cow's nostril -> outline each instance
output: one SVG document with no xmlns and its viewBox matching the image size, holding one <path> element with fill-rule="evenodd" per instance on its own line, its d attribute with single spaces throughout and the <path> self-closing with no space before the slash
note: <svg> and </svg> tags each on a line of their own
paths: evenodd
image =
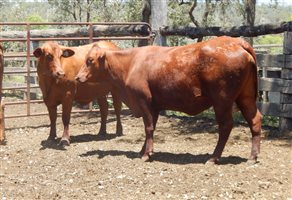
<svg viewBox="0 0 292 200">
<path fill-rule="evenodd" d="M 59 70 L 56 74 L 58 75 L 56 76 L 64 76 L 66 74 L 63 72 L 59 72 Z"/>
</svg>

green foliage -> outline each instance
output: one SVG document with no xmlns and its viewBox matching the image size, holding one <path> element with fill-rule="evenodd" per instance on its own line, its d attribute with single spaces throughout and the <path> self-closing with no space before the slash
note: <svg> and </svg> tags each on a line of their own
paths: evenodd
<svg viewBox="0 0 292 200">
<path fill-rule="evenodd" d="M 188 14 L 190 7 L 188 4 L 179 5 L 177 1 L 173 0 L 171 0 L 169 1 L 168 10 L 168 21 L 169 25 L 174 26 L 186 26 L 190 25 L 190 21 L 191 22 L 189 17 Z M 170 36 L 172 37 L 167 37 L 167 42 L 169 46 L 175 46 L 184 45 L 190 42 L 187 38 L 175 36 Z"/>
<path fill-rule="evenodd" d="M 262 126 L 277 128 L 279 127 L 279 117 L 269 116 L 263 116 L 262 122 Z M 211 108 L 210 108 L 201 113 L 196 116 L 198 118 L 202 118 L 215 120 L 215 114 L 213 109 Z M 247 124 L 247 123 L 241 113 L 241 112 L 238 111 L 233 113 L 233 118 L 234 122 L 238 124 L 242 123 Z M 174 111 L 166 111 L 166 115 L 171 116 L 185 117 L 190 115 L 180 112 Z"/>
<path fill-rule="evenodd" d="M 27 16 L 25 20 L 25 21 L 30 22 L 44 22 L 44 21 L 40 15 L 36 14 L 32 14 L 28 16 Z"/>
<path fill-rule="evenodd" d="M 130 21 L 132 22 L 137 21 L 137 22 L 141 20 L 141 14 L 143 3 L 142 1 L 133 0 L 129 0 L 125 2 L 124 8 L 125 12 L 124 19 L 123 19 L 125 22 Z"/>
<path fill-rule="evenodd" d="M 36 14 L 30 14 L 32 15 L 28 15 L 25 20 L 27 22 L 45 22 L 45 21 L 40 15 Z M 35 25 L 34 27 L 33 25 L 33 29 L 37 29 L 42 30 L 42 29 L 46 29 L 49 27 L 46 25 Z"/>
<path fill-rule="evenodd" d="M 262 122 L 263 126 L 275 127 L 279 127 L 279 117 L 269 116 L 263 116 L 263 118 Z"/>
<path fill-rule="evenodd" d="M 78 22 L 112 22 L 116 21 L 120 22 L 135 21 L 139 21 L 141 15 L 142 1 L 134 0 L 120 1 L 122 0 L 93 0 L 89 1 L 69 0 L 48 0 L 49 5 L 51 5 L 53 9 L 55 9 L 57 14 L 53 17 L 53 21 L 71 21 Z"/>
<path fill-rule="evenodd" d="M 189 17 L 185 17 L 189 15 L 188 14 L 190 7 L 188 4 L 179 5 L 177 2 L 178 1 L 170 0 L 169 3 L 168 7 L 168 11 L 169 25 L 176 26 L 185 26 L 190 24 L 190 20 Z"/>
<path fill-rule="evenodd" d="M 281 35 L 267 35 L 259 37 L 258 41 L 257 39 L 257 44 L 283 44 L 283 36 Z"/>
<path fill-rule="evenodd" d="M 41 21 L 48 21 L 52 20 L 47 16 L 53 16 L 54 14 L 53 10 L 50 8 L 49 4 L 45 1 L 39 1 L 31 2 L 33 1 L 15 0 L 7 0 L 0 4 L 1 13 L 0 11 L 0 21 L 3 22 L 24 22 L 31 17 L 28 16 L 38 16 L 42 18 L 40 19 L 47 19 Z"/>
<path fill-rule="evenodd" d="M 258 45 L 265 44 L 277 44 L 282 45 L 283 43 L 283 34 L 275 34 L 273 35 L 268 35 L 260 36 L 254 39 L 254 44 Z M 283 50 L 283 48 L 281 48 L 273 47 L 268 49 L 268 53 L 275 54 L 281 54 Z M 267 50 L 266 48 L 263 49 Z"/>
</svg>

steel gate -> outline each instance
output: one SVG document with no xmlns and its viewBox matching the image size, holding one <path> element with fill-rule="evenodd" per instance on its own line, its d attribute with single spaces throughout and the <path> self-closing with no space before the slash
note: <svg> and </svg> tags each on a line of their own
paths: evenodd
<svg viewBox="0 0 292 200">
<path fill-rule="evenodd" d="M 3 43 L 5 44 L 13 42 L 21 42 L 26 44 L 26 52 L 4 52 L 4 62 L 21 60 L 25 62 L 25 67 L 19 68 L 21 67 L 4 67 L 4 75 L 17 75 L 24 76 L 25 84 L 23 85 L 17 85 L 8 86 L 3 80 L 3 91 L 12 91 L 14 90 L 23 91 L 26 97 L 22 100 L 14 101 L 6 100 L 4 99 L 5 106 L 9 109 L 9 106 L 26 105 L 25 113 L 19 114 L 16 113 L 12 114 L 6 114 L 6 110 L 4 116 L 6 118 L 14 118 L 34 116 L 47 115 L 49 112 L 36 112 L 32 109 L 32 105 L 38 103 L 38 104 L 43 103 L 43 100 L 33 100 L 31 97 L 31 93 L 35 90 L 39 89 L 38 82 L 33 83 L 29 80 L 36 78 L 36 69 L 34 66 L 35 59 L 32 54 L 32 43 L 43 41 L 51 41 L 49 40 L 58 41 L 87 41 L 90 43 L 100 40 L 118 40 L 122 41 L 129 40 L 144 40 L 148 41 L 148 44 L 152 44 L 154 36 L 150 25 L 146 23 L 141 22 L 137 22 L 121 23 L 116 23 L 0 23 L 1 32 L 8 27 L 22 27 L 26 33 L 24 37 L 19 37 L 16 32 L 14 36 L 9 38 L 5 37 L 0 32 L 0 44 Z M 86 36 L 83 32 L 83 37 L 31 37 L 31 32 L 35 26 L 69 26 L 88 27 L 88 32 Z M 141 36 L 134 35 L 112 36 L 114 35 L 108 36 L 104 35 L 99 37 L 100 36 L 94 36 L 93 31 L 94 26 L 124 26 L 145 26 L 148 30 L 149 34 Z M 90 106 L 89 109 L 80 109 L 78 110 L 73 108 L 71 112 L 83 112 L 98 111 L 98 109 L 94 109 Z M 3 92 L 5 98 L 6 93 Z M 60 111 L 57 112 L 60 114 Z"/>
</svg>

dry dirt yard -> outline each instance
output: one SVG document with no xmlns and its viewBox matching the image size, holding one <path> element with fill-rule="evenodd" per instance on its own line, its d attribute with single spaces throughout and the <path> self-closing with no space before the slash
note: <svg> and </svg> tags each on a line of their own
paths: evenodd
<svg viewBox="0 0 292 200">
<path fill-rule="evenodd" d="M 55 143 L 46 141 L 49 131 L 49 120 L 47 116 L 12 119 L 6 119 L 7 144 L 0 146 L 0 160 L 1 164 L 0 177 L 0 199 L 5 200 L 60 199 L 107 200 L 116 199 L 127 200 L 151 199 L 155 200 L 176 199 L 254 199 L 258 200 L 265 199 L 292 199 L 292 167 L 291 136 L 277 138 L 269 136 L 277 134 L 276 130 L 265 127 L 263 131 L 263 137 L 259 162 L 253 165 L 247 162 L 251 147 L 249 130 L 245 124 L 236 124 L 232 132 L 221 161 L 220 165 L 205 165 L 206 160 L 213 151 L 217 141 L 217 127 L 213 120 L 196 117 L 180 117 L 160 116 L 155 135 L 154 148 L 155 152 L 152 162 L 142 162 L 138 153 L 141 149 L 144 139 L 144 130 L 141 117 L 137 119 L 129 115 L 123 115 L 122 119 L 124 131 L 124 137 L 115 137 L 115 115 L 110 115 L 108 121 L 108 135 L 104 137 L 96 137 L 99 127 L 100 117 L 93 114 L 73 114 L 71 122 L 72 143 L 69 147 L 61 148 Z M 60 116 L 58 122 L 58 137 L 62 132 L 62 126 Z"/>
</svg>

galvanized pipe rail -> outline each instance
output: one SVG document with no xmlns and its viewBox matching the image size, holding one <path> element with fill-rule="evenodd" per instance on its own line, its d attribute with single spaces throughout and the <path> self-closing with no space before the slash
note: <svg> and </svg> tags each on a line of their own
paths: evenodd
<svg viewBox="0 0 292 200">
<path fill-rule="evenodd" d="M 32 74 L 37 72 L 31 69 L 31 59 L 32 55 L 31 48 L 31 41 L 65 41 L 84 40 L 88 40 L 89 43 L 99 40 L 147 40 L 149 45 L 153 43 L 154 35 L 152 32 L 151 26 L 147 23 L 141 22 L 120 22 L 90 23 L 82 22 L 78 23 L 58 22 L 51 22 L 41 23 L 35 22 L 31 23 L 23 22 L 0 22 L 0 26 L 26 26 L 26 37 L 22 38 L 4 38 L 0 36 L 0 42 L 26 42 L 27 49 L 26 54 L 12 55 L 8 55 L 7 58 L 26 58 L 26 70 L 14 71 L 8 71 L 3 74 L 25 74 L 27 78 L 26 86 L 18 87 L 3 87 L 2 90 L 22 89 L 26 89 L 26 95 L 27 99 L 22 101 L 12 102 L 5 102 L 5 105 L 12 105 L 26 104 L 26 114 L 10 115 L 4 117 L 7 118 L 13 118 L 33 116 L 39 116 L 48 114 L 47 112 L 33 113 L 31 111 L 31 103 L 40 103 L 44 101 L 40 100 L 31 100 L 30 95 L 32 88 L 40 88 L 37 86 L 32 86 L 29 80 Z M 32 27 L 39 25 L 49 25 L 80 26 L 88 26 L 88 36 L 80 37 L 31 37 L 31 33 Z M 111 26 L 118 25 L 142 25 L 146 26 L 149 30 L 149 35 L 145 36 L 110 36 L 94 37 L 93 32 L 93 25 L 107 25 Z M 90 109 L 86 110 L 72 110 L 72 112 L 76 112 L 80 113 L 92 111 L 97 111 L 97 109 Z M 4 52 L 4 54 L 4 60 L 6 57 Z"/>
</svg>

